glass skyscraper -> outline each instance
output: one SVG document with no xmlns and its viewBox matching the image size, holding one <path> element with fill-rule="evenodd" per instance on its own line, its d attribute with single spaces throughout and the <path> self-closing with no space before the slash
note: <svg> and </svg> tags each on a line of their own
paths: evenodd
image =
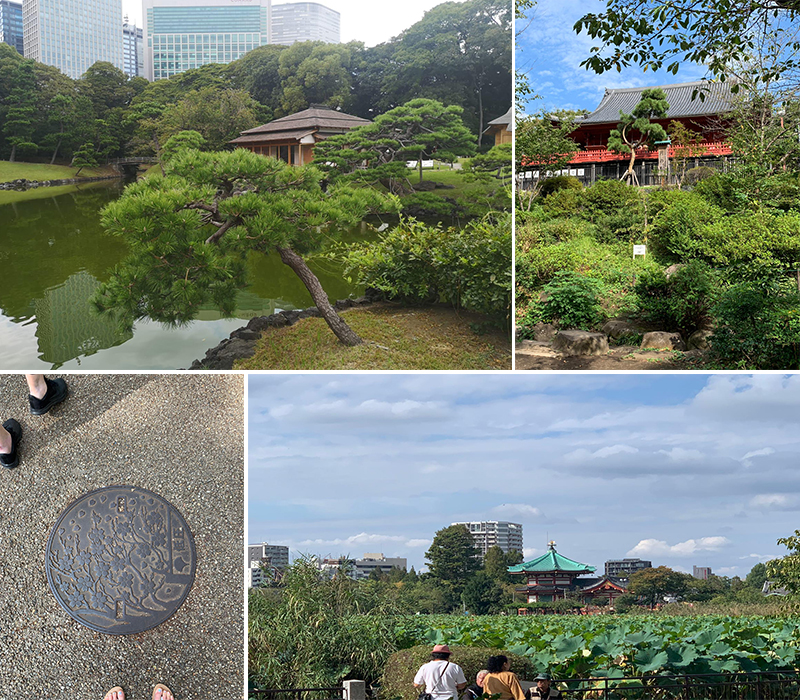
<svg viewBox="0 0 800 700">
<path fill-rule="evenodd" d="M 274 5 L 272 9 L 272 16 L 271 43 L 290 45 L 296 42 L 309 41 L 322 41 L 326 43 L 340 43 L 340 13 L 318 3 L 312 2 L 300 2 L 286 4 Z"/>
<path fill-rule="evenodd" d="M 123 26 L 124 58 L 124 72 L 130 77 L 144 76 L 144 63 L 143 32 L 142 28 L 130 23 L 126 16 Z"/>
<path fill-rule="evenodd" d="M 23 0 L 24 56 L 56 67 L 71 78 L 78 78 L 96 61 L 106 61 L 121 69 L 123 68 L 122 16 L 122 0 Z"/>
<path fill-rule="evenodd" d="M 13 2 L 10 0 L 0 0 L 0 41 L 15 47 L 19 53 L 24 55 L 22 11 L 22 4 L 19 2 Z"/>
<path fill-rule="evenodd" d="M 239 58 L 247 52 L 269 42 L 270 0 L 144 0 L 145 77 L 151 80 L 159 80 L 210 63 L 228 63 Z"/>
</svg>

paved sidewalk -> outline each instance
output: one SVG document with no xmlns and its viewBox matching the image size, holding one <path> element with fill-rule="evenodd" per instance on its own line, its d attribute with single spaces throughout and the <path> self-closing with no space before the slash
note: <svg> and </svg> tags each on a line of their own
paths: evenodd
<svg viewBox="0 0 800 700">
<path fill-rule="evenodd" d="M 244 653 L 243 648 L 243 379 L 239 375 L 62 375 L 70 386 L 70 397 L 43 417 L 29 415 L 26 384 L 23 375 L 0 375 L 0 422 L 12 416 L 23 425 L 22 464 L 14 471 L 0 471 L 0 700 L 101 700 L 108 689 L 121 684 L 130 700 L 149 700 L 155 682 L 169 684 L 178 700 L 238 700 L 242 698 Z M 49 533 L 62 511 L 75 499 L 92 490 L 115 484 L 129 484 L 152 490 L 171 502 L 184 516 L 194 536 L 197 553 L 196 579 L 187 599 L 171 618 L 148 632 L 120 637 L 97 633 L 73 620 L 57 603 L 48 586 L 45 571 L 45 548 Z"/>
</svg>

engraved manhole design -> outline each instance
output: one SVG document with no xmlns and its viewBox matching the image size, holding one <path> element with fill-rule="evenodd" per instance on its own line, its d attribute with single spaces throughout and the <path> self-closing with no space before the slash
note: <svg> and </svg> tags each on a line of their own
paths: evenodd
<svg viewBox="0 0 800 700">
<path fill-rule="evenodd" d="M 195 548 L 191 532 L 179 511 L 162 497 L 148 490 L 131 486 L 112 486 L 88 493 L 74 502 L 61 514 L 49 537 L 46 552 L 46 569 L 49 585 L 59 604 L 78 622 L 96 631 L 116 635 L 127 635 L 151 629 L 168 619 L 186 599 L 194 580 L 196 564 Z"/>
</svg>

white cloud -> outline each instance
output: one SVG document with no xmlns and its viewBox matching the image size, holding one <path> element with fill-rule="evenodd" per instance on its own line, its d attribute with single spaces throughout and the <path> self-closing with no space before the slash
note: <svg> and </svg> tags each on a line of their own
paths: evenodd
<svg viewBox="0 0 800 700">
<path fill-rule="evenodd" d="M 531 518 L 542 518 L 543 514 L 540 509 L 527 504 L 513 503 L 499 505 L 491 509 L 492 514 L 501 516 L 522 518 L 526 517 Z"/>
<path fill-rule="evenodd" d="M 671 546 L 662 540 L 650 539 L 641 540 L 634 548 L 627 552 L 627 556 L 689 556 L 702 551 L 717 551 L 730 543 L 728 538 L 717 536 L 690 539 Z"/>
<path fill-rule="evenodd" d="M 753 463 L 751 458 L 761 456 L 767 456 L 775 453 L 775 449 L 768 447 L 746 453 L 739 461 L 746 467 L 751 467 Z"/>
<path fill-rule="evenodd" d="M 565 459 L 575 462 L 590 459 L 604 459 L 615 455 L 624 454 L 634 454 L 639 452 L 638 448 L 622 444 L 615 444 L 615 445 L 603 447 L 593 452 L 583 448 L 576 450 L 565 455 Z"/>
<path fill-rule="evenodd" d="M 530 560 L 539 556 L 544 553 L 544 551 L 536 548 L 529 548 L 523 547 L 523 555 L 526 560 Z"/>
<path fill-rule="evenodd" d="M 674 447 L 669 450 L 660 450 L 656 453 L 665 455 L 669 461 L 676 462 L 699 461 L 704 459 L 704 455 L 699 450 L 691 449 L 686 449 L 678 447 Z"/>
<path fill-rule="evenodd" d="M 774 494 L 759 494 L 750 499 L 749 503 L 749 507 L 757 510 L 766 511 L 783 511 L 796 510 L 800 509 L 800 504 L 796 496 L 788 496 L 784 494 Z"/>
</svg>

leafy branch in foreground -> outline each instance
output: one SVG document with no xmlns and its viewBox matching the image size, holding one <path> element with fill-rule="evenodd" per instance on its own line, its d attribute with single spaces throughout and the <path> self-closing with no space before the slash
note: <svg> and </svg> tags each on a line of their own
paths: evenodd
<svg viewBox="0 0 800 700">
<path fill-rule="evenodd" d="M 127 326 L 144 317 L 167 323 L 183 323 L 194 318 L 203 304 L 213 302 L 226 313 L 232 314 L 236 291 L 244 285 L 245 260 L 249 251 L 276 252 L 304 283 L 325 321 L 343 344 L 354 346 L 363 342 L 335 311 L 316 276 L 308 267 L 302 256 L 322 250 L 344 228 L 358 223 L 370 211 L 395 209 L 394 200 L 371 190 L 345 186 L 321 187 L 322 173 L 314 167 L 292 167 L 280 161 L 245 151 L 203 153 L 192 148 L 179 149 L 166 164 L 166 176 L 150 177 L 128 187 L 122 197 L 105 208 L 101 219 L 107 231 L 126 240 L 132 251 L 98 292 L 94 302 L 101 311 L 115 310 Z"/>
</svg>

